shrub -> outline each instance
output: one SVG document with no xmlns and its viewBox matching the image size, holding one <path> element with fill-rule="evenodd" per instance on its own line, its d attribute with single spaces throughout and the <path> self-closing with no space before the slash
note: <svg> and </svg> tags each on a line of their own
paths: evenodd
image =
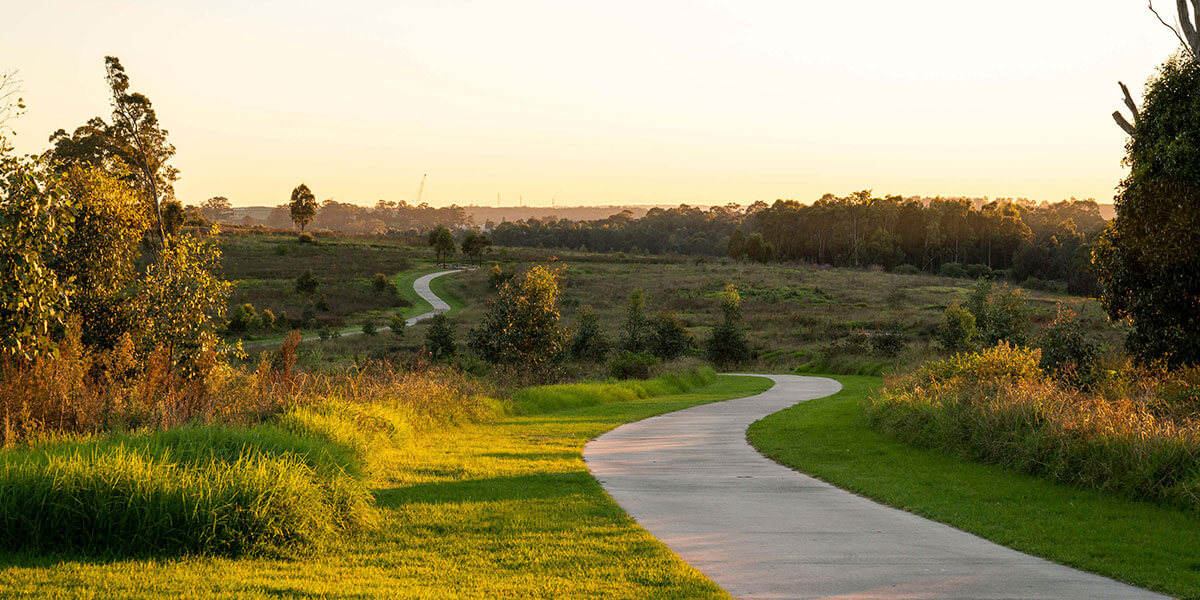
<svg viewBox="0 0 1200 600">
<path fill-rule="evenodd" d="M 302 232 L 298 234 L 297 241 L 302 244 L 316 244 L 317 242 L 316 238 L 310 233 Z"/>
<path fill-rule="evenodd" d="M 319 282 L 313 274 L 311 270 L 307 270 L 297 277 L 295 284 L 295 290 L 300 293 L 305 294 L 311 294 L 315 293 L 319 286 Z"/>
<path fill-rule="evenodd" d="M 284 256 L 288 254 L 289 250 L 288 246 L 281 244 L 279 244 L 274 247 L 274 254 L 280 256 Z"/>
<path fill-rule="evenodd" d="M 578 326 L 570 344 L 570 355 L 576 360 L 595 362 L 603 361 L 610 351 L 610 344 L 600 327 L 597 316 L 590 307 L 582 307 L 578 312 Z"/>
<path fill-rule="evenodd" d="M 966 265 L 965 269 L 967 276 L 972 279 L 991 278 L 993 275 L 991 268 L 983 264 L 974 263 Z"/>
<path fill-rule="evenodd" d="M 449 321 L 444 313 L 439 313 L 432 318 L 425 337 L 425 349 L 436 359 L 442 359 L 452 357 L 457 351 L 457 347 Z"/>
<path fill-rule="evenodd" d="M 648 350 L 650 342 L 650 332 L 649 323 L 645 313 L 645 291 L 640 289 L 636 289 L 631 292 L 626 313 L 626 320 L 624 326 L 624 336 L 621 342 L 621 348 L 627 352 L 638 353 Z"/>
<path fill-rule="evenodd" d="M 1165 397 L 1172 392 L 1194 397 L 1200 394 L 1200 377 L 1182 378 L 1175 374 L 1127 369 L 1099 379 L 1090 392 L 1061 386 L 1041 370 L 1042 352 L 1001 343 L 996 347 L 924 365 L 914 373 L 891 381 L 866 401 L 866 414 L 871 424 L 883 432 L 913 444 L 1012 468 L 1053 480 L 1171 506 L 1200 510 L 1200 428 L 1192 416 L 1173 412 Z"/>
<path fill-rule="evenodd" d="M 238 333 L 242 333 L 254 328 L 259 322 L 259 317 L 255 309 L 251 303 L 245 303 L 238 306 L 233 310 L 228 323 L 228 328 L 231 332 Z"/>
<path fill-rule="evenodd" d="M 325 294 L 321 294 L 317 299 L 313 305 L 316 310 L 323 312 L 330 312 L 331 308 L 328 302 L 328 300 Z"/>
<path fill-rule="evenodd" d="M 499 289 L 505 284 L 513 278 L 514 274 L 510 271 L 505 271 L 498 265 L 493 265 L 489 274 L 489 287 L 492 289 Z"/>
<path fill-rule="evenodd" d="M 403 337 L 407 325 L 406 320 L 400 315 L 392 315 L 389 320 L 389 327 L 391 332 L 398 337 Z"/>
<path fill-rule="evenodd" d="M 965 305 L 966 309 L 975 317 L 975 324 L 978 331 L 978 341 L 988 347 L 1003 341 L 1015 344 L 1025 344 L 1027 340 L 1026 330 L 1030 322 L 1030 312 L 1024 292 L 1003 285 L 997 290 L 990 281 L 979 281 L 971 292 Z"/>
<path fill-rule="evenodd" d="M 273 312 L 269 309 L 264 309 L 260 316 L 260 324 L 265 329 L 274 329 L 276 325 L 277 319 Z"/>
<path fill-rule="evenodd" d="M 624 351 L 609 363 L 610 376 L 616 379 L 648 379 L 652 368 L 659 364 L 658 358 L 647 352 L 636 353 Z"/>
<path fill-rule="evenodd" d="M 310 328 L 315 326 L 317 322 L 316 313 L 316 308 L 311 303 L 305 306 L 302 312 L 298 323 L 300 327 L 306 328 Z"/>
<path fill-rule="evenodd" d="M 897 326 L 873 332 L 869 339 L 871 345 L 874 352 L 884 356 L 891 357 L 895 356 L 901 352 L 907 344 L 906 338 L 901 330 Z"/>
<path fill-rule="evenodd" d="M 670 360 L 681 356 L 696 346 L 695 338 L 686 328 L 673 311 L 664 311 L 657 316 L 652 325 L 650 341 L 650 352 L 661 360 Z"/>
<path fill-rule="evenodd" d="M 377 329 L 377 325 L 373 319 L 368 318 L 362 323 L 361 330 L 364 335 L 371 336 L 375 335 Z"/>
<path fill-rule="evenodd" d="M 1061 381 L 1074 386 L 1086 386 L 1094 382 L 1096 377 L 1098 347 L 1086 338 L 1084 325 L 1075 312 L 1059 304 L 1056 317 L 1042 331 L 1036 343 L 1042 350 L 1041 366 L 1045 371 Z"/>
<path fill-rule="evenodd" d="M 493 364 L 520 365 L 532 372 L 541 372 L 563 355 L 566 334 L 558 324 L 560 316 L 558 305 L 560 290 L 561 268 L 539 265 L 528 270 L 515 282 L 503 287 L 495 300 L 490 303 L 483 319 L 471 333 L 470 347 L 483 359 Z"/>
<path fill-rule="evenodd" d="M 961 263 L 954 262 L 942 263 L 938 273 L 944 277 L 964 278 L 968 277 L 968 273 Z"/>
<path fill-rule="evenodd" d="M 909 264 L 901 264 L 893 269 L 891 273 L 905 275 L 917 275 L 921 273 L 921 270 L 916 266 Z"/>
<path fill-rule="evenodd" d="M 375 292 L 382 294 L 390 292 L 395 292 L 395 286 L 390 281 L 386 275 L 382 273 L 376 273 L 372 280 L 372 287 Z"/>
<path fill-rule="evenodd" d="M 943 321 L 936 335 L 936 340 L 943 349 L 950 352 L 959 352 L 968 350 L 974 347 L 977 334 L 976 320 L 973 314 L 956 304 L 946 308 L 943 314 Z"/>
<path fill-rule="evenodd" d="M 715 364 L 724 366 L 736 364 L 750 358 L 751 352 L 741 324 L 740 305 L 740 296 L 734 284 L 728 284 L 721 296 L 721 303 L 723 315 L 722 323 L 713 328 L 711 335 L 706 345 L 706 349 L 709 360 Z"/>
</svg>

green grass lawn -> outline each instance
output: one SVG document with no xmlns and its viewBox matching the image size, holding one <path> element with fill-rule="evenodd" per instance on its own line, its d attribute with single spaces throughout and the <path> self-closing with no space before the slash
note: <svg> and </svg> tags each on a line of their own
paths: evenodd
<svg viewBox="0 0 1200 600">
<path fill-rule="evenodd" d="M 699 404 L 759 393 L 772 384 L 764 378 L 722 377 L 714 384 L 686 393 L 528 416 L 429 433 L 418 445 L 386 451 L 380 458 L 382 475 L 373 480 L 384 523 L 377 531 L 344 541 L 322 554 L 276 558 L 226 559 L 195 557 L 164 560 L 103 560 L 66 557 L 0 554 L 0 597 L 73 598 L 365 598 L 726 598 L 725 593 L 641 528 L 610 499 L 587 470 L 580 453 L 586 441 L 622 423 Z"/>
<path fill-rule="evenodd" d="M 968 462 L 950 455 L 919 449 L 883 436 L 867 425 L 860 406 L 862 397 L 882 382 L 876 377 L 836 376 L 845 389 L 834 396 L 805 402 L 769 416 L 751 426 L 748 436 L 751 443 L 767 456 L 783 464 L 869 498 L 930 518 L 1022 551 L 1150 589 L 1185 598 L 1200 598 L 1200 514 L 1121 499 L 1103 493 L 1073 488 L 998 467 Z"/>
<path fill-rule="evenodd" d="M 401 296 L 412 304 L 402 310 L 404 318 L 409 318 L 423 314 L 432 310 L 432 305 L 420 297 L 415 291 L 413 286 L 416 280 L 425 275 L 446 270 L 445 268 L 424 266 L 420 268 L 399 274 L 392 279 Z M 454 293 L 447 288 L 447 279 L 456 276 L 452 274 L 436 278 L 430 283 L 431 290 L 439 297 L 446 301 L 451 307 L 450 314 L 464 308 L 464 302 Z"/>
</svg>

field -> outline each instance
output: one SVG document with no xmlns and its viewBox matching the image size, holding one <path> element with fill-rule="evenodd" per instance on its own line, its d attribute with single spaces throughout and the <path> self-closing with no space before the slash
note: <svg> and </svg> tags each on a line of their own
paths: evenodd
<svg viewBox="0 0 1200 600">
<path fill-rule="evenodd" d="M 122 560 L 60 555 L 0 553 L 0 597 L 20 597 L 33 590 L 37 598 L 184 598 L 370 597 L 485 598 L 508 597 L 722 598 L 728 596 L 628 518 L 589 474 L 580 454 L 585 441 L 622 423 L 698 404 L 757 393 L 770 386 L 769 380 L 731 377 L 686 393 L 638 399 L 436 430 L 409 446 L 389 449 L 378 457 L 378 475 L 370 481 L 382 513 L 379 529 L 346 539 L 319 554 L 235 559 L 192 557 L 145 560 Z"/>
</svg>

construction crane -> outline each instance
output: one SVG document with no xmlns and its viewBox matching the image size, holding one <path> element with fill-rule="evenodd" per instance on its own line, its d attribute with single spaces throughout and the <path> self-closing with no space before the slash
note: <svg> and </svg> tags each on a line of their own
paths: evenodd
<svg viewBox="0 0 1200 600">
<path fill-rule="evenodd" d="M 418 193 L 416 199 L 415 204 L 419 205 L 420 204 L 424 186 L 427 174 L 423 174 L 422 179 L 419 186 Z"/>
</svg>

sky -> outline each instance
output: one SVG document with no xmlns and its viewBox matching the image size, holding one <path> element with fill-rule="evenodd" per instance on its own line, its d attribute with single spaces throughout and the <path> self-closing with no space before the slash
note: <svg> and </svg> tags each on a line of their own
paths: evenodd
<svg viewBox="0 0 1200 600">
<path fill-rule="evenodd" d="M 1108 202 L 1121 176 L 1124 135 L 1109 115 L 1121 106 L 1120 79 L 1139 96 L 1144 83 L 1179 44 L 1139 0 L 966 2 L 959 0 L 767 1 L 636 1 L 288 0 L 2 0 L 5 28 L 0 40 L 0 70 L 19 70 L 29 110 L 14 126 L 18 151 L 41 152 L 50 133 L 110 112 L 102 57 L 119 56 L 135 89 L 150 97 L 177 150 L 177 197 L 191 205 L 220 194 L 237 206 L 281 204 L 302 181 L 320 198 L 371 205 L 380 199 L 415 201 L 423 174 L 428 174 L 421 199 L 433 205 L 501 205 L 718 204 L 794 199 L 809 203 L 824 194 L 870 189 L 879 194 L 1009 197 L 1054 201 L 1074 196 Z M 1174 3 L 1159 0 L 1155 6 L 1171 21 Z"/>
</svg>

